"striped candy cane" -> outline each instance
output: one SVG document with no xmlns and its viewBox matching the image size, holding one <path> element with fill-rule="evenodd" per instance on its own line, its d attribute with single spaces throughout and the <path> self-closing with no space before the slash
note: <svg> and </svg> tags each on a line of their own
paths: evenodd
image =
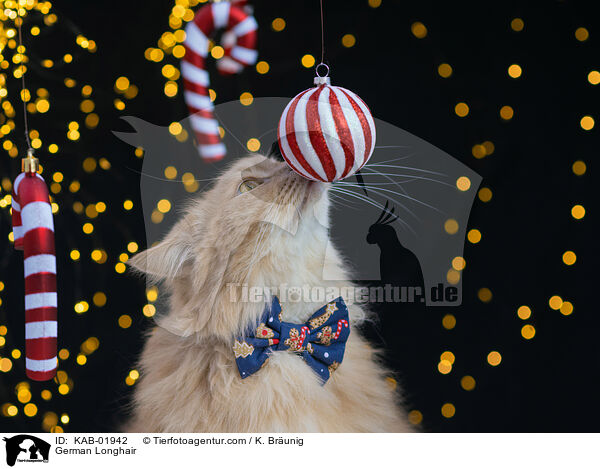
<svg viewBox="0 0 600 469">
<path fill-rule="evenodd" d="M 301 329 L 301 333 L 299 337 L 299 343 L 300 347 L 304 342 L 305 338 L 309 333 L 310 335 L 310 331 L 309 327 L 305 326 L 304 325 Z"/>
<path fill-rule="evenodd" d="M 57 311 L 56 266 L 53 217 L 47 188 L 43 178 L 35 172 L 24 172 L 17 177 L 13 185 L 12 208 L 13 229 L 15 248 L 24 251 L 25 305 L 26 371 L 28 378 L 38 381 L 50 380 L 55 376 L 57 365 Z"/>
<path fill-rule="evenodd" d="M 336 333 L 334 334 L 333 339 L 338 339 L 341 333 L 343 327 L 349 327 L 348 321 L 344 319 L 342 319 L 338 321 Z"/>
<path fill-rule="evenodd" d="M 210 99 L 208 91 L 210 81 L 206 66 L 210 36 L 218 29 L 226 28 L 223 38 L 224 55 L 217 63 L 217 68 L 221 74 L 229 74 L 240 73 L 245 66 L 255 63 L 257 57 L 256 44 L 256 36 L 257 24 L 255 18 L 238 6 L 246 3 L 237 1 L 235 5 L 224 1 L 203 6 L 196 14 L 194 20 L 187 25 L 185 42 L 186 53 L 181 63 L 181 69 L 185 89 L 184 96 L 191 115 L 191 124 L 196 136 L 199 152 L 202 158 L 208 161 L 218 161 L 226 155 L 226 149 L 220 138 L 218 124 L 213 115 L 214 107 Z"/>
</svg>

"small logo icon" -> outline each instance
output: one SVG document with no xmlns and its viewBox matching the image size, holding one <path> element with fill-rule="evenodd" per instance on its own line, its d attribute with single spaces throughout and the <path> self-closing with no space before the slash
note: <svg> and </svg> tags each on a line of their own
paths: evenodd
<svg viewBox="0 0 600 469">
<path fill-rule="evenodd" d="M 51 444 L 37 437 L 23 434 L 8 438 L 3 438 L 6 446 L 6 461 L 9 466 L 14 466 L 17 461 L 22 462 L 48 462 Z"/>
</svg>

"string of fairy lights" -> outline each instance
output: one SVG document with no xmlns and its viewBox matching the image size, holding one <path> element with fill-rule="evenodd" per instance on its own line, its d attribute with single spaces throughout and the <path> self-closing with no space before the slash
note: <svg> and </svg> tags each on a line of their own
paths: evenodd
<svg viewBox="0 0 600 469">
<path fill-rule="evenodd" d="M 4 151 L 12 160 L 23 154 L 19 133 L 15 134 L 15 108 L 25 102 L 29 113 L 33 115 L 51 115 L 53 108 L 53 91 L 42 87 L 15 93 L 19 88 L 8 84 L 28 71 L 32 58 L 28 52 L 29 42 L 18 48 L 16 37 L 19 21 L 24 21 L 24 29 L 31 41 L 41 37 L 45 29 L 55 27 L 60 19 L 50 2 L 33 0 L 0 0 L 0 134 Z M 79 54 L 95 54 L 99 45 L 79 32 L 73 32 L 74 51 L 68 51 L 52 58 L 39 58 L 39 66 L 46 70 L 64 73 L 63 88 L 80 94 L 79 108 L 73 111 L 73 119 L 66 122 L 63 142 L 50 142 L 45 138 L 42 119 L 29 130 L 33 148 L 50 156 L 69 151 L 69 144 L 76 142 L 98 127 L 101 115 L 94 95 L 107 91 L 93 88 L 89 83 L 80 83 L 70 74 L 67 66 L 76 62 Z M 59 370 L 53 383 L 34 396 L 28 381 L 18 381 L 14 386 L 14 398 L 1 404 L 0 411 L 4 418 L 14 418 L 22 414 L 28 418 L 38 418 L 43 431 L 61 432 L 68 428 L 71 416 L 57 408 L 40 414 L 36 401 L 52 402 L 56 394 L 63 396 L 70 394 L 74 387 L 74 380 L 68 373 L 69 366 L 84 366 L 100 346 L 100 338 L 92 336 L 81 338 L 79 349 L 60 348 L 59 353 Z M 168 99 L 180 99 L 182 93 L 181 74 L 177 63 L 184 56 L 185 24 L 194 18 L 194 9 L 207 0 L 174 0 L 168 19 L 168 27 L 144 53 L 145 59 L 158 65 L 164 79 L 163 92 Z M 86 200 L 77 198 L 84 182 L 74 178 L 68 181 L 62 171 L 44 174 L 50 186 L 53 213 L 58 217 L 62 210 L 70 209 L 81 221 L 81 233 L 91 238 L 99 235 L 95 228 L 96 220 L 109 210 L 107 202 L 100 200 Z M 117 276 L 126 273 L 125 261 L 140 248 L 137 240 L 125 239 L 121 252 L 113 257 L 98 243 L 89 252 L 89 261 L 112 268 Z M 23 359 L 21 350 L 11 347 L 10 336 L 22 331 L 9 331 L 0 316 L 0 372 L 8 375 L 17 372 L 14 363 Z M 141 90 L 127 77 L 118 76 L 114 82 L 111 98 L 113 109 L 122 113 Z M 73 315 L 84 315 L 91 307 L 102 308 L 109 301 L 104 291 L 95 291 L 73 303 Z M 516 307 L 517 316 L 524 321 L 519 333 L 524 340 L 532 340 L 536 334 L 530 305 L 520 305 Z M 108 171 L 112 168 L 109 158 L 89 156 L 80 159 L 86 177 L 91 177 L 97 170 Z M 3 176 L 1 181 L 0 208 L 6 215 L 10 214 L 12 181 L 9 176 Z M 571 315 L 574 310 L 573 302 L 554 294 L 548 301 L 549 307 L 565 316 Z M 495 146 L 491 140 L 471 144 L 471 155 L 479 161 L 495 153 Z M 446 275 L 449 283 L 458 284 L 467 263 L 463 257 L 455 257 Z M 446 350 L 440 354 L 437 370 L 442 376 L 452 373 L 456 358 L 452 351 Z M 146 301 L 140 312 L 146 319 L 154 316 L 156 309 L 153 303 L 159 298 L 157 286 L 146 290 Z M 151 215 L 152 222 L 160 223 L 172 207 L 169 200 L 160 199 Z M 525 72 L 523 64 L 506 64 L 506 80 L 519 80 Z M 418 40 L 426 39 L 429 32 L 424 22 L 416 21 L 410 25 L 410 33 Z M 171 122 L 168 130 L 181 143 L 191 138 L 179 122 Z M 500 107 L 497 114 L 502 121 L 510 122 L 518 111 L 508 102 Z M 450 80 L 455 72 L 450 63 L 437 64 L 435 71 L 441 80 Z M 187 192 L 196 192 L 200 187 L 192 173 L 179 176 Z M 458 101 L 452 110 L 458 119 L 468 118 L 471 111 L 468 102 Z M 501 350 L 490 350 L 484 360 L 489 366 L 496 367 L 502 363 Z M 585 207 L 580 203 L 572 206 L 569 216 L 578 224 L 585 218 Z M 485 185 L 476 192 L 480 203 L 489 204 L 493 198 L 493 190 Z M 285 18 L 276 17 L 269 24 L 273 34 L 284 33 L 287 25 Z M 69 252 L 70 262 L 74 264 L 85 260 L 87 253 L 78 245 Z M 483 240 L 481 229 L 473 227 L 467 231 L 467 241 L 475 246 Z M 274 66 L 261 57 L 254 67 L 258 75 L 267 75 Z M 353 48 L 359 39 L 353 33 L 344 33 L 339 40 L 344 48 Z M 474 390 L 477 382 L 471 374 L 460 377 L 460 387 L 466 391 Z M 443 418 L 453 418 L 457 410 L 453 402 L 443 402 L 440 411 Z M 583 159 L 572 163 L 572 172 L 575 177 L 583 177 L 588 169 Z M 115 323 L 122 329 L 129 329 L 133 323 L 132 314 L 120 314 Z M 456 316 L 448 312 L 442 319 L 442 327 L 449 331 L 457 326 Z M 517 34 L 525 29 L 523 18 L 514 18 L 509 23 L 510 32 Z M 493 295 L 489 287 L 481 287 L 476 293 L 482 303 L 490 303 Z M 578 260 L 574 251 L 565 249 L 561 260 L 567 268 Z M 581 116 L 579 124 L 584 131 L 590 131 L 595 125 L 592 115 Z M 317 59 L 307 52 L 299 58 L 300 66 L 313 68 Z M 138 370 L 131 368 L 124 378 L 126 386 L 134 386 L 139 376 Z M 225 52 L 221 46 L 211 42 L 208 50 L 213 59 L 220 59 Z M 409 419 L 412 424 L 419 426 L 425 416 L 417 409 L 410 409 Z M 600 84 L 600 71 L 590 70 L 586 80 L 591 87 Z M 451 235 L 460 231 L 456 220 L 448 219 L 442 228 Z M 459 191 L 469 191 L 472 182 L 464 176 L 457 179 L 456 186 Z M 574 40 L 584 42 L 590 37 L 587 29 L 580 27 L 574 33 Z M 248 107 L 254 98 L 250 90 L 240 92 L 240 102 Z M 258 151 L 262 145 L 259 139 L 251 138 L 245 143 L 249 151 Z M 165 178 L 173 180 L 178 177 L 177 169 L 168 165 L 164 171 Z M 120 209 L 128 213 L 134 209 L 133 200 L 125 198 Z M 382 0 L 367 0 L 368 8 L 377 9 L 382 5 Z M 135 158 L 143 158 L 144 150 L 140 147 L 134 150 Z M 0 309 L 5 283 L 0 278 Z M 217 92 L 209 89 L 211 101 L 217 100 Z M 14 241 L 11 232 L 7 239 Z"/>
<path fill-rule="evenodd" d="M 45 139 L 44 119 L 52 119 L 53 111 L 64 90 L 50 90 L 44 87 L 32 87 L 21 90 L 16 81 L 31 70 L 44 70 L 43 75 L 55 77 L 60 72 L 74 70 L 68 66 L 77 63 L 82 54 L 94 54 L 97 50 L 96 43 L 82 34 L 66 19 L 61 19 L 56 13 L 51 2 L 32 0 L 0 1 L 0 131 L 3 149 L 12 160 L 24 155 L 23 139 L 19 127 L 15 122 L 16 114 L 15 107 L 26 103 L 27 113 L 32 117 L 29 135 L 32 147 L 46 158 L 74 152 L 70 144 L 75 144 L 86 132 L 96 129 L 99 119 L 92 96 L 93 90 L 90 85 L 78 86 L 77 81 L 68 74 L 61 80 L 65 90 L 73 91 L 79 88 L 81 95 L 79 109 L 73 109 L 73 115 L 79 115 L 64 124 L 64 142 L 52 142 Z M 48 411 L 39 417 L 37 401 L 52 401 L 55 394 L 66 396 L 73 388 L 73 380 L 64 369 L 59 369 L 53 383 L 49 382 L 38 396 L 33 396 L 29 381 L 19 381 L 14 387 L 14 393 L 17 403 L 6 402 L 1 405 L 1 412 L 4 417 L 14 417 L 21 413 L 28 418 L 41 417 L 41 428 L 45 431 L 62 432 L 64 425 L 68 425 L 71 417 L 65 412 Z M 30 43 L 36 40 L 42 41 L 57 28 L 66 29 L 72 37 L 72 48 L 51 58 L 37 56 L 30 51 Z M 10 349 L 10 337 L 21 330 L 10 331 L 5 324 L 0 324 L 0 372 L 9 374 L 16 369 L 22 380 L 22 367 L 15 367 L 14 363 L 23 359 L 22 351 L 17 348 Z M 66 184 L 70 194 L 77 195 L 82 185 L 76 178 L 67 183 L 62 172 L 56 171 L 45 175 L 51 192 L 52 212 L 59 217 L 62 208 L 59 202 Z M 12 181 L 10 168 L 17 165 L 3 166 L 0 197 L 0 207 L 10 218 Z M 99 340 L 95 337 L 89 337 L 81 342 L 80 351 L 76 356 L 77 363 L 82 365 L 99 346 Z M 18 26 L 22 26 L 27 39 L 20 47 L 16 39 Z M 60 349 L 59 356 L 61 361 L 67 360 L 72 353 L 67 349 Z M 74 213 L 83 213 L 82 202 L 75 202 L 73 206 Z M 102 157 L 98 163 L 104 170 L 110 167 L 109 161 Z M 70 258 L 75 261 L 80 257 L 73 250 Z M 10 243 L 15 240 L 11 231 L 7 236 Z M 6 288 L 4 281 L 0 281 L 0 292 Z M 90 164 L 84 161 L 83 166 L 87 173 Z M 40 164 L 40 173 L 44 173 L 44 167 Z"/>
</svg>

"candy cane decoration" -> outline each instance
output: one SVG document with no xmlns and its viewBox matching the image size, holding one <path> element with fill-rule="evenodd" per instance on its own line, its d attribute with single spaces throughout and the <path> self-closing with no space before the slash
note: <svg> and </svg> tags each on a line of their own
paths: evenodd
<svg viewBox="0 0 600 469">
<path fill-rule="evenodd" d="M 309 333 L 310 335 L 310 331 L 309 327 L 305 326 L 304 325 L 301 329 L 301 333 L 299 337 L 299 343 L 300 347 L 304 342 L 305 338 Z"/>
<path fill-rule="evenodd" d="M 24 160 L 24 172 L 17 177 L 13 185 L 12 208 L 13 231 L 16 250 L 24 250 L 25 306 L 26 370 L 28 378 L 37 381 L 51 380 L 55 375 L 57 366 L 57 311 L 56 266 L 53 217 L 47 188 L 43 178 L 36 171 L 37 160 L 31 156 Z"/>
<path fill-rule="evenodd" d="M 184 97 L 190 113 L 191 125 L 195 133 L 200 155 L 205 161 L 218 161 L 226 155 L 226 149 L 220 138 L 218 124 L 213 114 L 214 107 L 210 99 L 208 91 L 210 81 L 206 66 L 210 36 L 218 29 L 226 28 L 223 38 L 224 56 L 217 61 L 217 69 L 222 74 L 240 73 L 245 66 L 254 64 L 257 58 L 256 43 L 257 22 L 255 18 L 238 6 L 246 3 L 237 1 L 233 4 L 223 1 L 204 6 L 196 14 L 194 20 L 187 25 L 185 42 L 186 52 L 180 66 L 185 88 Z"/>
<path fill-rule="evenodd" d="M 349 326 L 348 321 L 344 319 L 340 319 L 338 322 L 337 326 L 337 330 L 333 337 L 334 340 L 338 339 L 341 333 L 343 327 L 344 327 L 348 328 Z"/>
</svg>

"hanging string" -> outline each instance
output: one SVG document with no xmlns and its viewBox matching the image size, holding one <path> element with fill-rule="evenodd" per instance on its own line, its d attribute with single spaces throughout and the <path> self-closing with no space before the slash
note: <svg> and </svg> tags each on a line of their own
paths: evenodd
<svg viewBox="0 0 600 469">
<path fill-rule="evenodd" d="M 323 0 L 320 0 L 320 8 L 321 28 L 321 59 L 320 63 L 323 64 L 324 62 L 324 48 L 325 50 L 324 41 L 324 29 L 323 8 Z"/>
<path fill-rule="evenodd" d="M 20 14 L 20 2 L 18 2 L 17 7 L 18 28 L 19 42 L 18 50 L 21 56 L 21 73 L 22 71 L 21 79 L 22 85 L 21 98 L 23 102 L 23 115 L 25 134 L 25 138 L 27 146 L 27 153 L 29 154 L 33 153 L 33 149 L 31 145 L 29 134 L 28 118 L 27 105 L 25 98 L 26 86 L 25 80 L 24 49 L 22 38 L 22 28 L 23 18 Z"/>
<path fill-rule="evenodd" d="M 323 77 L 327 77 L 329 74 L 329 68 L 324 62 L 325 47 L 324 38 L 324 23 L 323 4 L 323 0 L 320 0 L 320 9 L 321 31 L 321 59 L 320 63 L 316 65 L 315 70 L 318 77 L 322 77 L 319 73 L 319 67 L 324 67 L 326 70 L 325 76 L 324 74 Z"/>
</svg>

